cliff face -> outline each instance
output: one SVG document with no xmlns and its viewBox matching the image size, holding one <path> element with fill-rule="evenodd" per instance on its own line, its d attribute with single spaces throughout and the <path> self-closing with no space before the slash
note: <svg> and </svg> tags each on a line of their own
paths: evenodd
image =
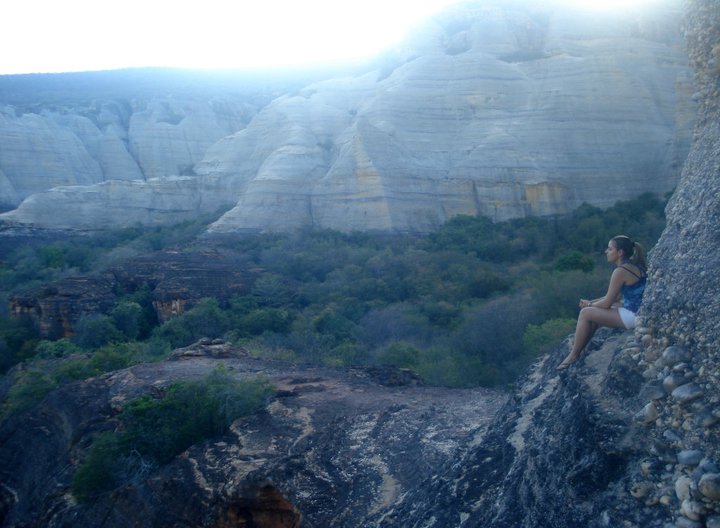
<svg viewBox="0 0 720 528">
<path fill-rule="evenodd" d="M 674 188 L 688 148 L 694 110 L 687 57 L 683 48 L 675 2 L 662 3 L 654 13 L 597 14 L 565 8 L 489 1 L 462 4 L 430 20 L 387 59 L 381 68 L 362 75 L 329 79 L 275 99 L 243 126 L 247 112 L 236 102 L 156 98 L 139 107 L 107 104 L 90 117 L 52 113 L 14 115 L 9 108 L 1 125 L 8 150 L 0 150 L 0 189 L 11 189 L 7 204 L 27 198 L 16 210 L 0 216 L 6 223 L 47 227 L 91 229 L 139 223 L 169 223 L 223 207 L 231 208 L 210 230 L 225 233 L 246 229 L 290 230 L 303 226 L 352 230 L 429 232 L 455 214 L 482 214 L 498 220 L 527 215 L 565 213 L 586 201 L 604 207 L 647 191 L 663 193 Z"/>
<path fill-rule="evenodd" d="M 44 339 L 57 339 L 74 335 L 77 322 L 83 317 L 107 314 L 118 303 L 118 292 L 133 293 L 144 287 L 148 287 L 158 321 L 163 322 L 186 311 L 203 298 L 210 297 L 226 303 L 233 295 L 243 295 L 249 292 L 259 273 L 258 269 L 249 269 L 240 255 L 230 252 L 205 251 L 201 252 L 182 252 L 164 251 L 127 259 L 100 274 L 65 278 L 45 286 L 15 293 L 10 300 L 12 313 L 17 316 L 28 316 Z"/>
<path fill-rule="evenodd" d="M 0 209 L 13 209 L 30 196 L 55 187 L 92 185 L 107 181 L 142 181 L 161 176 L 185 174 L 201 159 L 207 148 L 217 140 L 242 128 L 255 111 L 252 106 L 239 100 L 212 98 L 208 100 L 190 97 L 157 97 L 146 100 L 110 100 L 64 106 L 49 105 L 40 111 L 29 112 L 10 106 L 0 107 L 0 169 L 2 173 L 0 187 Z"/>
</svg>

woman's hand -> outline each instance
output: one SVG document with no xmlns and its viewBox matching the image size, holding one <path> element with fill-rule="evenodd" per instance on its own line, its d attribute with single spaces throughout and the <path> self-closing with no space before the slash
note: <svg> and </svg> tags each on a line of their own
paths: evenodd
<svg viewBox="0 0 720 528">
<path fill-rule="evenodd" d="M 586 299 L 581 299 L 579 303 L 579 308 L 583 308 L 588 307 L 591 305 L 591 301 L 590 301 Z"/>
</svg>

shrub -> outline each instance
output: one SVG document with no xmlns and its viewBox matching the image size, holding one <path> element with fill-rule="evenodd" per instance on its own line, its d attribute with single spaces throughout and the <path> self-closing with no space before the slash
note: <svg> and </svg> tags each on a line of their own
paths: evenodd
<svg viewBox="0 0 720 528">
<path fill-rule="evenodd" d="M 442 346 L 421 350 L 418 365 L 414 369 L 428 385 L 432 385 L 459 388 L 480 386 L 491 386 L 499 384 L 502 378 L 500 370 L 496 367 L 485 363 L 477 357 L 468 357 L 454 349 Z"/>
<path fill-rule="evenodd" d="M 528 284 L 536 311 L 543 320 L 562 318 L 568 319 L 577 317 L 579 299 L 584 298 L 592 299 L 604 295 L 611 275 L 602 269 L 587 273 L 576 270 L 562 272 L 544 272 L 528 278 Z"/>
<path fill-rule="evenodd" d="M 439 301 L 428 301 L 422 304 L 421 309 L 422 313 L 427 317 L 430 322 L 434 325 L 446 328 L 451 328 L 457 323 L 462 311 L 460 307 L 456 305 L 443 300 Z"/>
<path fill-rule="evenodd" d="M 92 445 L 73 478 L 71 490 L 79 500 L 89 501 L 99 494 L 112 489 L 121 483 L 122 469 L 121 459 L 131 457 L 134 452 L 150 463 L 166 464 L 195 443 L 223 434 L 233 421 L 240 417 L 257 412 L 263 407 L 272 389 L 266 380 L 238 381 L 229 376 L 225 370 L 220 367 L 203 380 L 175 382 L 168 386 L 163 396 L 159 399 L 148 395 L 142 396 L 128 403 L 119 416 L 122 425 L 117 433 L 102 432 L 94 436 Z"/>
<path fill-rule="evenodd" d="M 516 295 L 497 298 L 467 310 L 463 321 L 449 336 L 450 347 L 467 358 L 467 365 L 475 365 L 476 369 L 493 369 L 497 377 L 483 375 L 482 380 L 492 379 L 491 385 L 507 383 L 518 374 L 518 361 L 523 355 L 522 332 L 517 330 L 538 319 L 533 303 L 525 296 Z"/>
<path fill-rule="evenodd" d="M 55 268 L 62 269 L 65 265 L 65 259 L 64 254 L 61 248 L 55 245 L 39 247 L 38 251 L 39 257 L 42 265 L 47 268 Z"/>
<path fill-rule="evenodd" d="M 94 435 L 91 448 L 72 479 L 71 488 L 77 499 L 87 503 L 100 493 L 114 488 L 119 484 L 117 470 L 117 460 L 122 450 L 119 436 L 111 432 L 102 432 Z"/>
<path fill-rule="evenodd" d="M 63 338 L 56 341 L 43 340 L 38 343 L 35 349 L 35 357 L 39 359 L 50 359 L 67 357 L 81 351 L 79 347 L 66 338 Z"/>
<path fill-rule="evenodd" d="M 397 367 L 414 369 L 418 367 L 420 356 L 420 351 L 410 343 L 396 342 L 379 350 L 376 354 L 376 361 L 381 364 L 386 365 L 392 365 Z"/>
<path fill-rule="evenodd" d="M 206 298 L 201 300 L 193 307 L 183 314 L 172 318 L 154 330 L 152 335 L 169 343 L 173 347 L 182 347 L 187 346 L 203 337 L 222 337 L 231 327 L 231 321 L 227 312 L 221 309 L 217 300 L 212 298 Z"/>
<path fill-rule="evenodd" d="M 271 308 L 255 309 L 237 318 L 233 326 L 235 330 L 239 335 L 249 336 L 259 335 L 265 332 L 273 332 L 284 333 L 288 331 L 293 320 L 293 314 L 287 310 Z"/>
<path fill-rule="evenodd" d="M 15 381 L 14 385 L 10 389 L 2 407 L 2 420 L 15 413 L 21 412 L 32 407 L 42 400 L 45 396 L 57 386 L 57 382 L 51 376 L 39 369 L 31 368 L 20 373 Z"/>
<path fill-rule="evenodd" d="M 57 381 L 63 383 L 89 378 L 104 373 L 129 367 L 146 359 L 149 346 L 142 343 L 118 343 L 104 346 L 84 357 L 72 359 L 61 363 L 54 372 L 54 376 Z"/>
<path fill-rule="evenodd" d="M 311 325 L 316 332 L 333 336 L 339 342 L 350 339 L 353 334 L 355 324 L 351 321 L 337 312 L 334 306 L 329 306 L 322 311 L 318 316 L 313 319 Z"/>
<path fill-rule="evenodd" d="M 36 332 L 29 317 L 0 317 L 0 373 L 3 373 L 11 367 L 19 362 L 32 357 L 38 341 Z"/>
<path fill-rule="evenodd" d="M 266 274 L 259 278 L 252 287 L 252 295 L 260 306 L 275 307 L 287 306 L 291 304 L 295 298 L 295 294 L 280 276 L 270 274 Z"/>
<path fill-rule="evenodd" d="M 110 315 L 115 326 L 128 340 L 135 340 L 140 336 L 145 315 L 142 307 L 139 303 L 131 301 L 125 301 L 118 304 L 112 311 Z"/>
<path fill-rule="evenodd" d="M 593 271 L 595 264 L 592 258 L 578 251 L 572 251 L 567 253 L 566 253 L 557 259 L 554 264 L 554 269 L 557 271 L 564 271 L 579 270 L 587 273 Z"/>
<path fill-rule="evenodd" d="M 366 363 L 369 359 L 367 350 L 362 346 L 357 343 L 350 341 L 344 341 L 327 352 L 323 358 L 323 364 L 327 366 L 336 367 L 344 367 Z"/>
<path fill-rule="evenodd" d="M 432 335 L 432 327 L 426 315 L 420 312 L 419 308 L 410 303 L 398 303 L 379 309 L 370 311 L 359 323 L 358 334 L 361 341 L 371 348 L 377 348 L 395 341 L 411 342 L 421 346 L 430 342 Z"/>
</svg>

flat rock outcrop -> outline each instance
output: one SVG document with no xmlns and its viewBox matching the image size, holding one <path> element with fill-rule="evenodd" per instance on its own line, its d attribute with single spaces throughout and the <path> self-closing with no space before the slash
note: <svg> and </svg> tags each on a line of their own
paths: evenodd
<svg viewBox="0 0 720 528">
<path fill-rule="evenodd" d="M 468 438 L 481 440 L 490 418 L 506 399 L 505 393 L 484 389 L 462 390 L 440 389 L 390 382 L 398 377 L 380 370 L 342 372 L 263 362 L 246 357 L 228 344 L 197 344 L 170 361 L 142 365 L 71 385 L 50 394 L 37 410 L 5 421 L 0 428 L 0 505 L 0 526 L 208 526 L 309 527 L 378 525 L 391 505 L 401 500 L 407 491 L 459 455 Z M 197 445 L 143 479 L 123 487 L 88 504 L 76 503 L 66 491 L 76 464 L 93 432 L 112 428 L 114 414 L 124 401 L 141 394 L 157 394 L 170 382 L 181 379 L 198 379 L 221 364 L 238 379 L 263 375 L 277 387 L 277 393 L 261 413 L 237 420 L 225 436 Z M 39 468 L 50 465 L 62 469 L 40 479 Z"/>
<path fill-rule="evenodd" d="M 590 13 L 572 9 L 487 1 L 463 4 L 433 18 L 386 58 L 381 68 L 360 75 L 332 78 L 279 97 L 259 111 L 244 128 L 222 121 L 223 110 L 211 105 L 187 105 L 167 99 L 152 101 L 142 110 L 130 113 L 126 137 L 129 152 L 148 181 L 66 186 L 32 195 L 15 210 L 0 216 L 7 224 L 86 229 L 138 222 L 157 225 L 222 207 L 231 209 L 209 229 L 217 234 L 248 229 L 283 230 L 309 227 L 372 231 L 429 232 L 455 214 L 480 214 L 498 220 L 524 216 L 566 213 L 585 201 L 603 207 L 648 191 L 663 193 L 674 188 L 688 150 L 694 114 L 693 89 L 679 25 L 679 8 L 675 2 L 662 3 L 654 12 Z M 0 163 L 11 184 L 16 179 Z M 62 211 L 51 219 L 47 210 Z"/>
</svg>

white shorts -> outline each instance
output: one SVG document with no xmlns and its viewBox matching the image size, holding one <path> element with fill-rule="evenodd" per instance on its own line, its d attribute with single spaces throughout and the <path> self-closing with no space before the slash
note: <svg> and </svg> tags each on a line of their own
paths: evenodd
<svg viewBox="0 0 720 528">
<path fill-rule="evenodd" d="M 623 324 L 626 329 L 631 329 L 635 327 L 636 317 L 635 313 L 623 307 L 618 308 L 618 312 Z"/>
</svg>

